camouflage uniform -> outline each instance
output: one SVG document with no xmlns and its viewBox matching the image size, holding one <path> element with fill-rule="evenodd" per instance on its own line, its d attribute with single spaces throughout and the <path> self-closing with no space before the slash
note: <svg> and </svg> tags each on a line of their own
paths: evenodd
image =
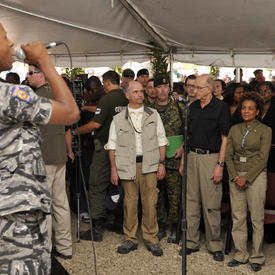
<svg viewBox="0 0 275 275">
<path fill-rule="evenodd" d="M 178 171 L 180 162 L 180 159 L 170 158 L 166 160 L 166 176 L 163 181 L 159 182 L 159 186 L 160 192 L 159 191 L 158 210 L 158 220 L 164 223 L 168 222 L 170 224 L 178 223 L 179 207 L 181 199 L 181 179 L 180 175 Z M 167 137 L 181 135 L 182 133 L 182 124 L 184 111 L 184 107 L 182 104 L 172 100 L 169 100 L 168 104 L 164 106 L 155 103 L 153 107 L 158 111 L 162 120 L 165 130 Z M 167 212 L 166 208 L 170 209 Z"/>
<path fill-rule="evenodd" d="M 52 109 L 50 100 L 38 97 L 28 86 L 17 86 L 5 83 L 1 83 L 0 88 L 2 99 L 0 103 L 0 230 L 1 234 L 0 239 L 0 274 L 50 274 L 50 255 L 48 245 L 47 228 L 46 224 L 45 213 L 50 213 L 51 199 L 48 191 L 46 179 L 46 172 L 42 158 L 40 147 L 40 133 L 37 124 L 44 124 L 48 123 Z"/>
<path fill-rule="evenodd" d="M 149 107 L 154 108 L 155 103 L 150 103 L 148 99 L 148 97 L 145 93 L 144 96 L 144 102 L 143 102 L 145 106 Z"/>
</svg>

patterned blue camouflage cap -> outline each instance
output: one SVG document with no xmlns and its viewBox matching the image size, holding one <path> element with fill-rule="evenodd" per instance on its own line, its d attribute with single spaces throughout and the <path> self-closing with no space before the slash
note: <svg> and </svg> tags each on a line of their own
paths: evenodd
<svg viewBox="0 0 275 275">
<path fill-rule="evenodd" d="M 169 84 L 169 80 L 168 80 L 167 76 L 161 75 L 159 76 L 157 76 L 154 80 L 154 87 L 156 87 L 160 85 L 164 85 Z"/>
</svg>

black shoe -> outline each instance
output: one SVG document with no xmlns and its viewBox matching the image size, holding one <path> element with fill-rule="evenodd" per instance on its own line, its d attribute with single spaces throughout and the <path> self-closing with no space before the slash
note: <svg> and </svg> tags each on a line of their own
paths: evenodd
<svg viewBox="0 0 275 275">
<path fill-rule="evenodd" d="M 158 222 L 159 231 L 158 232 L 157 236 L 159 240 L 164 239 L 162 238 L 166 237 L 166 224 L 162 222 Z"/>
<path fill-rule="evenodd" d="M 67 255 L 60 253 L 55 249 L 57 248 L 53 248 L 52 250 L 52 254 L 55 256 L 59 257 L 66 260 L 68 259 L 72 259 L 72 255 Z"/>
<path fill-rule="evenodd" d="M 148 245 L 147 248 L 152 254 L 154 256 L 161 256 L 163 255 L 163 251 L 159 244 L 154 244 L 152 245 Z"/>
<path fill-rule="evenodd" d="M 121 254 L 128 254 L 128 253 L 137 249 L 137 244 L 136 244 L 129 240 L 125 240 L 127 241 L 124 241 L 122 245 L 121 245 L 117 248 L 117 252 Z"/>
<path fill-rule="evenodd" d="M 91 241 L 91 231 L 89 230 L 85 231 L 80 232 L 80 239 L 82 240 L 86 240 Z M 93 230 L 93 241 L 96 242 L 101 242 L 103 239 L 103 233 L 101 232 L 97 232 Z"/>
<path fill-rule="evenodd" d="M 172 224 L 171 229 L 171 235 L 168 237 L 167 242 L 170 243 L 176 243 L 177 241 L 177 230 L 178 224 L 176 223 L 177 224 Z"/>
<path fill-rule="evenodd" d="M 243 263 L 244 262 L 240 262 L 234 259 L 233 259 L 229 262 L 228 262 L 227 266 L 230 267 L 234 267 L 244 264 L 248 263 L 247 262 L 247 261 Z"/>
<path fill-rule="evenodd" d="M 217 261 L 221 262 L 224 261 L 224 256 L 222 252 L 223 251 L 216 251 L 214 252 L 209 252 L 213 255 L 213 259 L 216 261 Z"/>
<path fill-rule="evenodd" d="M 257 272 L 261 270 L 262 269 L 262 265 L 257 263 L 251 263 L 250 265 L 252 270 L 255 272 Z"/>
<path fill-rule="evenodd" d="M 186 248 L 186 255 L 190 255 L 191 254 L 199 251 L 199 249 L 196 249 Z M 179 252 L 179 255 L 182 256 L 182 248 Z"/>
</svg>

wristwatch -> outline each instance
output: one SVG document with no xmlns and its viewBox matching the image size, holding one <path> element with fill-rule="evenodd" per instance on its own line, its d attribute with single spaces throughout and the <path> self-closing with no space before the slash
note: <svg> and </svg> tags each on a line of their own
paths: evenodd
<svg viewBox="0 0 275 275">
<path fill-rule="evenodd" d="M 218 161 L 217 164 L 222 167 L 226 166 L 225 165 L 225 162 L 222 162 Z"/>
<path fill-rule="evenodd" d="M 166 165 L 166 161 L 164 160 L 160 161 L 159 160 L 159 164 L 161 164 Z"/>
</svg>

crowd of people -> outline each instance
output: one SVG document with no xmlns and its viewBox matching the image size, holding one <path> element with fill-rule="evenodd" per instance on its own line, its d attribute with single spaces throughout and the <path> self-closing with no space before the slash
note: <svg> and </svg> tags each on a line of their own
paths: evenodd
<svg viewBox="0 0 275 275">
<path fill-rule="evenodd" d="M 164 254 L 159 242 L 170 232 L 166 242 L 178 244 L 181 221 L 182 174 L 187 172 L 187 240 L 186 255 L 200 250 L 200 225 L 203 218 L 205 231 L 206 247 L 215 261 L 224 261 L 223 244 L 221 237 L 221 207 L 223 198 L 230 198 L 233 224 L 232 233 L 235 251 L 228 267 L 235 267 L 249 262 L 253 271 L 259 271 L 265 261 L 263 251 L 265 198 L 267 186 L 267 173 L 275 173 L 274 85 L 263 78 L 261 70 L 255 70 L 255 78 L 249 84 L 239 79 L 226 84 L 221 79 L 213 80 L 210 75 L 189 75 L 184 82 L 174 83 L 172 88 L 167 74 L 149 78 L 149 71 L 144 68 L 135 73 L 129 68 L 123 71 L 121 76 L 111 69 L 102 75 L 102 83 L 97 76 L 91 76 L 83 86 L 81 101 L 76 103 L 72 96 L 70 79 L 65 75 L 59 76 L 50 61 L 46 51 L 41 43 L 34 43 L 23 46 L 29 65 L 27 76 L 22 85 L 16 72 L 7 74 L 6 80 L 0 83 L 0 88 L 6 96 L 0 107 L 1 150 L 0 157 L 1 196 L 0 209 L 1 246 L 10 253 L 0 255 L 0 274 L 7 274 L 11 268 L 31 274 L 49 274 L 49 252 L 65 259 L 72 259 L 72 243 L 70 210 L 79 211 L 82 222 L 92 221 L 92 231 L 80 232 L 80 239 L 102 242 L 105 228 L 124 235 L 126 240 L 116 249 L 119 254 L 126 254 L 138 248 L 137 230 L 140 224 L 143 240 L 148 250 L 156 257 Z M 1 71 L 11 69 L 13 43 L 8 39 L 2 25 L 0 29 L 1 47 Z M 111 212 L 105 204 L 110 186 L 117 188 L 120 198 L 113 201 L 116 206 Z M 247 214 L 249 210 L 253 230 L 251 255 L 247 250 Z M 184 116 L 188 114 L 188 140 L 183 140 Z M 183 143 L 187 143 L 187 171 L 183 169 Z M 66 169 L 70 187 L 70 199 L 68 200 L 66 190 Z M 37 249 L 29 252 L 28 245 L 38 239 Z M 88 203 L 85 197 L 84 189 L 88 189 Z M 17 232 L 21 232 L 22 240 L 18 239 Z"/>
</svg>

